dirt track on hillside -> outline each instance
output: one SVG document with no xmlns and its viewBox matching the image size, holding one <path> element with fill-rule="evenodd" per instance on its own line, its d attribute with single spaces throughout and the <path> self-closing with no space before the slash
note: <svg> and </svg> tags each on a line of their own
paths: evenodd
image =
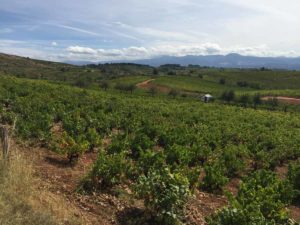
<svg viewBox="0 0 300 225">
<path fill-rule="evenodd" d="M 280 102 L 291 104 L 300 105 L 300 98 L 296 98 L 281 96 L 276 96 L 278 97 L 272 96 L 266 96 L 261 99 L 264 101 L 270 100 L 274 98 L 275 98 Z"/>
<path fill-rule="evenodd" d="M 168 93 L 174 88 L 170 88 L 170 87 L 158 84 L 152 83 L 155 79 L 151 79 L 144 81 L 140 83 L 136 84 L 137 87 L 145 90 L 150 90 L 151 88 L 155 88 L 158 92 L 163 93 Z M 180 89 L 180 93 L 185 94 L 189 96 L 196 96 L 196 97 L 200 95 L 200 93 L 191 91 L 181 90 Z"/>
<path fill-rule="evenodd" d="M 154 88 L 158 91 L 162 93 L 169 93 L 171 89 L 172 88 L 170 88 L 166 86 L 155 84 L 151 82 L 155 80 L 156 79 L 151 79 L 147 80 L 137 84 L 136 86 L 139 88 L 146 90 L 151 90 L 149 89 Z"/>
</svg>

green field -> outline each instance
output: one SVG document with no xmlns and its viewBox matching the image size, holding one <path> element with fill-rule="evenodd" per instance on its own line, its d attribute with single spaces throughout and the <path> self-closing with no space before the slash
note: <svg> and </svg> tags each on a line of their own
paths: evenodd
<svg viewBox="0 0 300 225">
<path fill-rule="evenodd" d="M 245 93 L 252 95 L 259 92 L 266 95 L 274 94 L 298 96 L 298 72 L 206 69 L 202 68 L 194 69 L 187 67 L 177 69 L 166 67 L 158 68 L 158 73 L 153 74 L 153 68 L 127 64 L 114 66 L 110 65 L 82 67 L 70 66 L 70 75 L 75 71 L 81 71 L 81 76 L 68 77 L 65 81 L 59 81 L 61 75 L 66 72 L 57 69 L 67 65 L 41 62 L 39 65 L 30 64 L 23 75 L 19 75 L 20 66 L 14 73 L 2 72 L 0 76 L 0 117 L 2 125 L 12 125 L 16 120 L 16 137 L 19 141 L 43 146 L 64 157 L 70 166 L 75 165 L 81 157 L 90 152 L 96 152 L 97 158 L 88 172 L 78 183 L 78 195 L 85 194 L 92 198 L 106 192 L 118 199 L 120 190 L 127 190 L 133 204 L 140 206 L 144 212 L 143 216 L 131 217 L 135 224 L 178 224 L 182 222 L 190 222 L 185 213 L 184 207 L 195 193 L 208 192 L 215 199 L 233 189 L 228 189 L 226 185 L 238 179 L 237 195 L 229 197 L 228 208 L 223 208 L 206 219 L 208 225 L 259 224 L 297 224 L 289 221 L 288 207 L 299 205 L 300 149 L 300 119 L 298 110 L 282 112 L 280 104 L 271 109 L 266 106 L 253 107 L 253 102 L 241 102 L 239 98 Z M 144 90 L 115 89 L 121 84 L 125 87 L 139 83 L 154 78 L 153 84 L 168 87 L 182 92 L 211 93 L 219 97 L 225 91 L 232 90 L 236 92 L 238 99 L 228 101 L 225 105 L 222 99 L 206 104 L 193 97 L 179 95 L 151 94 Z M 37 70 L 50 76 L 31 79 L 30 73 Z M 100 73 L 89 81 L 83 73 Z M 278 176 L 278 169 L 284 167 L 287 172 L 282 176 Z M 259 88 L 252 88 L 248 85 L 254 82 L 259 83 Z M 237 81 L 248 82 L 245 88 L 238 85 Z M 99 88 L 104 81 L 108 83 L 108 89 Z M 220 78 L 226 79 L 224 83 L 220 85 Z M 171 71 L 177 75 L 167 75 Z M 41 69 L 48 64 L 47 70 Z M 57 75 L 53 75 L 52 71 L 57 71 Z M 9 66 L 13 68 L 13 60 Z"/>
</svg>

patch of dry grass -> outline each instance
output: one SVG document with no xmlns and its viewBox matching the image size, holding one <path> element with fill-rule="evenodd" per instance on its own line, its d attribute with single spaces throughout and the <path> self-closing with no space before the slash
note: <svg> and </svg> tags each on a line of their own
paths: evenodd
<svg viewBox="0 0 300 225">
<path fill-rule="evenodd" d="M 9 161 L 3 161 L 0 154 L 0 225 L 47 225 L 70 224 L 80 224 L 67 218 L 69 217 L 66 205 L 62 200 L 43 189 L 38 188 L 39 180 L 33 175 L 34 171 L 32 166 L 20 152 L 14 151 L 14 154 L 11 156 Z"/>
</svg>

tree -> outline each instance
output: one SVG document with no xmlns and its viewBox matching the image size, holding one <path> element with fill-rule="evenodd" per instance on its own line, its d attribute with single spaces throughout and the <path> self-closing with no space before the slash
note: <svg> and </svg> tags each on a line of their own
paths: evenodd
<svg viewBox="0 0 300 225">
<path fill-rule="evenodd" d="M 275 109 L 278 105 L 279 103 L 277 98 L 275 97 L 273 97 L 267 100 L 267 104 L 270 106 L 270 110 L 275 110 Z"/>
<path fill-rule="evenodd" d="M 100 84 L 100 88 L 104 89 L 106 91 L 109 87 L 109 83 L 106 81 L 102 81 Z"/>
<path fill-rule="evenodd" d="M 131 84 L 127 86 L 126 89 L 126 90 L 131 92 L 131 95 L 136 88 L 136 85 L 132 84 Z"/>
<path fill-rule="evenodd" d="M 124 91 L 125 87 L 124 84 L 120 83 L 118 83 L 115 85 L 115 89 L 122 91 Z"/>
<path fill-rule="evenodd" d="M 154 68 L 152 73 L 154 74 L 152 75 L 158 75 L 159 72 L 157 68 Z"/>
<path fill-rule="evenodd" d="M 248 87 L 249 86 L 248 82 L 244 81 L 238 81 L 237 84 L 238 86 L 243 87 Z"/>
<path fill-rule="evenodd" d="M 226 84 L 226 80 L 223 78 L 222 77 L 219 81 L 219 82 L 221 85 L 225 85 Z"/>
<path fill-rule="evenodd" d="M 243 107 L 246 107 L 249 102 L 250 102 L 250 98 L 248 94 L 243 94 L 240 98 L 239 100 Z"/>
<path fill-rule="evenodd" d="M 259 105 L 262 103 L 260 94 L 258 93 L 254 95 L 253 98 L 253 103 L 255 110 L 258 104 Z"/>
<path fill-rule="evenodd" d="M 81 78 L 79 78 L 75 83 L 76 86 L 82 88 L 88 87 L 89 85 L 89 84 L 88 80 Z"/>
<path fill-rule="evenodd" d="M 168 94 L 168 95 L 173 97 L 174 98 L 179 94 L 177 90 L 175 89 L 171 89 Z"/>
<path fill-rule="evenodd" d="M 228 102 L 228 103 L 234 100 L 235 98 L 235 94 L 233 90 L 229 90 L 231 91 L 224 91 L 221 96 L 221 99 Z"/>
<path fill-rule="evenodd" d="M 149 93 L 153 96 L 157 93 L 157 88 L 156 87 L 152 87 L 149 89 Z"/>
</svg>

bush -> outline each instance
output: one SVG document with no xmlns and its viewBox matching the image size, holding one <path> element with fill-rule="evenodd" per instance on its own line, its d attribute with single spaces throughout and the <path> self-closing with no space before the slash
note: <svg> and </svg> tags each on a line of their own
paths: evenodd
<svg viewBox="0 0 300 225">
<path fill-rule="evenodd" d="M 245 81 L 238 81 L 237 84 L 239 87 L 248 87 L 249 85 L 249 83 Z"/>
<path fill-rule="evenodd" d="M 78 158 L 89 148 L 89 142 L 85 140 L 83 136 L 78 136 L 76 140 L 65 132 L 64 131 L 60 137 L 53 137 L 52 144 L 52 146 L 53 150 L 60 154 L 67 154 L 67 158 L 68 158 L 70 163 L 72 164 L 77 162 Z"/>
<path fill-rule="evenodd" d="M 180 93 L 175 89 L 173 89 L 169 91 L 168 95 L 174 98 Z"/>
<path fill-rule="evenodd" d="M 94 150 L 94 148 L 100 147 L 102 142 L 100 136 L 97 132 L 95 128 L 88 128 L 86 136 L 86 138 L 89 143 L 89 150 L 92 151 Z"/>
<path fill-rule="evenodd" d="M 183 211 L 184 206 L 190 195 L 189 187 L 189 183 L 187 178 L 178 173 L 172 174 L 168 168 L 166 168 L 159 170 L 153 170 L 148 173 L 148 176 L 141 176 L 138 181 L 134 189 L 137 197 L 143 199 L 146 207 L 148 211 L 155 219 L 159 224 L 166 224 L 164 225 L 173 224 L 177 224 Z"/>
<path fill-rule="evenodd" d="M 263 103 L 262 102 L 261 97 L 259 93 L 258 93 L 253 96 L 253 100 L 254 108 L 256 108 L 258 104 L 259 105 Z"/>
<path fill-rule="evenodd" d="M 149 93 L 153 96 L 156 94 L 157 94 L 158 91 L 156 87 L 152 87 L 149 89 Z"/>
<path fill-rule="evenodd" d="M 300 164 L 299 162 L 295 164 L 290 164 L 288 168 L 288 173 L 287 178 L 291 185 L 294 191 L 293 191 L 294 193 L 293 200 L 299 203 L 300 201 Z"/>
<path fill-rule="evenodd" d="M 205 177 L 204 177 L 202 185 L 200 187 L 205 190 L 209 192 L 222 192 L 223 186 L 228 183 L 229 179 L 225 176 L 226 172 L 226 168 L 224 166 L 221 162 L 213 162 L 213 163 L 205 165 L 204 169 L 205 173 Z"/>
<path fill-rule="evenodd" d="M 249 225 L 257 224 L 261 225 L 272 224 L 291 224 L 289 221 L 287 212 L 285 208 L 290 201 L 291 197 L 290 187 L 285 182 L 278 179 L 274 173 L 263 170 L 262 171 L 258 171 L 244 179 L 239 188 L 238 194 L 235 198 L 231 196 L 230 199 L 230 206 L 221 210 L 218 213 L 207 219 L 208 225 L 234 225 L 238 224 Z"/>
<path fill-rule="evenodd" d="M 146 150 L 148 151 L 141 152 L 141 154 L 139 160 L 138 159 L 137 165 L 139 169 L 143 174 L 147 175 L 149 171 L 162 168 L 165 166 L 165 156 L 162 150 L 158 152 L 153 150 Z"/>
<path fill-rule="evenodd" d="M 93 188 L 97 190 L 110 188 L 123 182 L 126 178 L 126 174 L 128 170 L 128 163 L 125 158 L 126 157 L 122 154 L 116 154 L 108 155 L 106 154 L 102 151 L 100 151 L 97 159 L 94 165 L 90 174 L 90 179 L 92 187 Z"/>
<path fill-rule="evenodd" d="M 221 158 L 223 162 L 226 169 L 226 172 L 227 176 L 232 177 L 238 176 L 245 168 L 245 163 L 244 158 L 247 154 L 247 149 L 246 149 L 241 146 L 229 145 L 231 146 L 227 146 L 222 152 L 222 154 Z"/>
<path fill-rule="evenodd" d="M 156 68 L 154 68 L 152 72 L 153 75 L 158 75 L 159 73 L 158 69 Z"/>
<path fill-rule="evenodd" d="M 244 107 L 246 107 L 248 103 L 249 104 L 251 101 L 250 96 L 248 94 L 244 94 L 240 96 L 239 101 L 242 105 Z"/>
<path fill-rule="evenodd" d="M 234 101 L 235 97 L 235 94 L 233 90 L 229 90 L 231 91 L 224 91 L 221 96 L 221 99 L 229 103 L 229 102 Z"/>
<path fill-rule="evenodd" d="M 222 77 L 219 81 L 219 84 L 224 85 L 226 84 L 226 80 L 223 78 Z"/>
<path fill-rule="evenodd" d="M 100 88 L 104 89 L 106 91 L 109 87 L 109 83 L 106 81 L 102 81 L 99 86 L 100 86 Z"/>
<path fill-rule="evenodd" d="M 140 157 L 141 152 L 145 151 L 146 150 L 151 149 L 154 145 L 155 143 L 146 135 L 142 133 L 137 133 L 132 141 L 130 146 L 131 150 L 131 157 L 136 160 Z"/>
</svg>

